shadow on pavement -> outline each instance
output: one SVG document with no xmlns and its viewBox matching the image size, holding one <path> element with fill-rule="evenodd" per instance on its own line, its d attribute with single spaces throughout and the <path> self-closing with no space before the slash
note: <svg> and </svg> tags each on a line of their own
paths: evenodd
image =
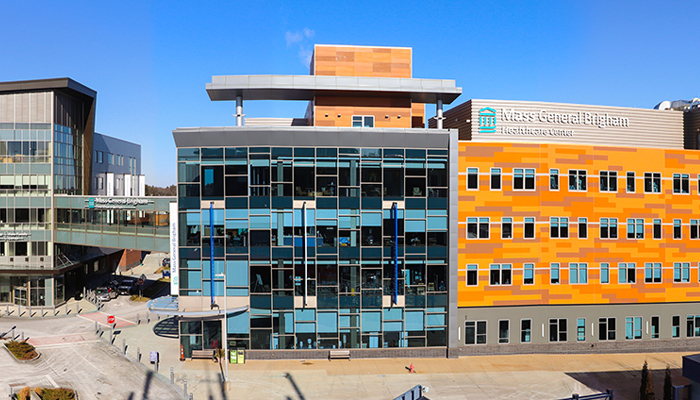
<svg viewBox="0 0 700 400">
<path fill-rule="evenodd" d="M 639 397 L 639 391 L 641 383 L 641 372 L 642 366 L 640 365 L 638 370 L 624 371 L 608 371 L 565 373 L 569 376 L 595 392 L 604 392 L 608 389 L 612 389 L 616 399 L 633 399 Z M 663 394 L 663 389 L 665 373 L 664 369 L 651 370 L 654 385 L 655 393 L 659 394 Z M 672 382 L 674 386 L 686 385 L 690 382 L 682 376 L 682 369 L 671 369 Z"/>
<path fill-rule="evenodd" d="M 286 373 L 285 376 L 290 382 L 292 385 L 299 398 L 299 400 L 305 400 L 305 398 L 296 384 L 291 374 L 290 373 Z"/>
<path fill-rule="evenodd" d="M 159 322 L 154 325 L 153 330 L 154 334 L 160 337 L 171 338 L 178 339 L 178 323 L 176 317 L 170 317 Z"/>
</svg>

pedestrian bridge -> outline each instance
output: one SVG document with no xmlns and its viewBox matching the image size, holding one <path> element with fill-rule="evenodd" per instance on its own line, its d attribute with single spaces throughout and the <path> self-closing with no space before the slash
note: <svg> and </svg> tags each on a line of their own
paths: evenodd
<svg viewBox="0 0 700 400">
<path fill-rule="evenodd" d="M 138 197 L 112 196 L 85 196 L 55 195 L 53 202 L 55 213 L 54 242 L 58 243 L 148 251 L 169 252 L 169 204 L 177 201 L 177 197 L 158 197 L 154 196 Z"/>
</svg>

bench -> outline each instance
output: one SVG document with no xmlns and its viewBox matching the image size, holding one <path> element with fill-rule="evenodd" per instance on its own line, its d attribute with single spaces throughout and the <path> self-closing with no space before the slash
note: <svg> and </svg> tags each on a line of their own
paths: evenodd
<svg viewBox="0 0 700 400">
<path fill-rule="evenodd" d="M 192 353 L 191 358 L 194 359 L 214 359 L 215 350 L 213 349 L 208 349 L 204 350 L 192 350 Z"/>
<path fill-rule="evenodd" d="M 350 360 L 350 350 L 344 350 L 340 349 L 342 350 L 330 350 L 329 353 L 329 360 L 338 359 L 345 359 Z"/>
</svg>

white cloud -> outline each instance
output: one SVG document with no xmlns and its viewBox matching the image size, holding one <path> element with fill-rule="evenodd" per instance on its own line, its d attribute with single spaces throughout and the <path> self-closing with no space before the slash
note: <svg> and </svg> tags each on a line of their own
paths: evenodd
<svg viewBox="0 0 700 400">
<path fill-rule="evenodd" d="M 313 37 L 315 33 L 315 31 L 308 28 L 304 28 L 303 32 L 306 37 L 309 38 Z"/>
<path fill-rule="evenodd" d="M 300 43 L 303 39 L 303 34 L 299 32 L 295 32 L 287 31 L 285 35 L 287 46 L 290 46 L 295 43 Z"/>
<path fill-rule="evenodd" d="M 309 49 L 307 49 L 301 48 L 298 53 L 301 62 L 306 66 L 310 66 L 313 53 L 313 51 Z"/>
<path fill-rule="evenodd" d="M 306 40 L 311 38 L 315 35 L 315 31 L 307 27 L 300 31 L 287 31 L 285 34 L 285 38 L 287 46 L 298 45 L 298 56 L 301 62 L 306 66 L 310 66 L 311 61 L 313 53 L 313 50 L 308 48 L 310 47 L 304 43 Z"/>
</svg>

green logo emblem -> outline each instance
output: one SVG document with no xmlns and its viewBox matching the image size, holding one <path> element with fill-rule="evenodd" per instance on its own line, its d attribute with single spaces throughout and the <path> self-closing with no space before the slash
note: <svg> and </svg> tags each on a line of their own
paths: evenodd
<svg viewBox="0 0 700 400">
<path fill-rule="evenodd" d="M 486 107 L 479 110 L 479 133 L 496 133 L 496 124 L 497 120 L 496 115 L 496 110 L 490 107 Z"/>
</svg>

